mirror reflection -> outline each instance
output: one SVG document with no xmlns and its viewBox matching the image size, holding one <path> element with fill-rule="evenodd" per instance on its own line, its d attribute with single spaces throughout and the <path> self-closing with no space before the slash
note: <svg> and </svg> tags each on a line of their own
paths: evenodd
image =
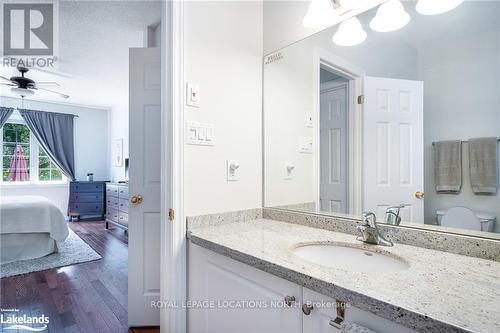
<svg viewBox="0 0 500 333">
<path fill-rule="evenodd" d="M 500 199 L 498 195 L 500 118 L 500 3 L 488 1 L 464 2 L 452 10 L 438 15 L 421 15 L 430 8 L 416 8 L 415 2 L 399 2 L 391 8 L 375 8 L 266 56 L 264 60 L 264 78 L 265 206 L 335 215 L 344 214 L 360 216 L 363 211 L 374 211 L 379 222 L 416 226 L 436 225 L 466 232 L 500 232 Z M 392 11 L 407 13 L 394 21 L 382 18 Z"/>
</svg>

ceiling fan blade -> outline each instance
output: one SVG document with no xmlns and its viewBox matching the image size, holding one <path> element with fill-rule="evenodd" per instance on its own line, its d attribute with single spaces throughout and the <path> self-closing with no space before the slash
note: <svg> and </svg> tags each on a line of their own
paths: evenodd
<svg viewBox="0 0 500 333">
<path fill-rule="evenodd" d="M 0 83 L 0 85 L 9 86 L 18 86 L 16 84 L 12 84 L 11 82 L 11 84 L 5 83 Z"/>
<path fill-rule="evenodd" d="M 10 79 L 3 76 L 0 76 L 1 79 L 11 82 L 11 80 Z"/>
<path fill-rule="evenodd" d="M 36 82 L 36 84 L 35 82 L 36 86 L 42 85 L 46 86 L 44 85 L 51 85 L 61 87 L 61 86 L 59 83 L 55 82 Z"/>
<path fill-rule="evenodd" d="M 63 94 L 62 93 L 47 89 L 38 87 L 35 87 L 37 88 L 33 88 L 38 90 L 50 92 L 58 95 L 66 99 L 70 97 L 69 95 Z"/>
</svg>

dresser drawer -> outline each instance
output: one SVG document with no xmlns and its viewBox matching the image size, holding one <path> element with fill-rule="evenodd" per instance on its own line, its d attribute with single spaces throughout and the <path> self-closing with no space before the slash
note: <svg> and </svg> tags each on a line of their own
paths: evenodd
<svg viewBox="0 0 500 333">
<path fill-rule="evenodd" d="M 110 196 L 108 196 L 106 200 L 108 210 L 109 209 L 114 209 L 118 210 L 119 206 L 119 201 L 118 197 Z"/>
<path fill-rule="evenodd" d="M 125 199 L 119 198 L 118 207 L 119 210 L 125 213 L 128 213 L 128 209 L 129 203 L 128 199 Z"/>
<path fill-rule="evenodd" d="M 118 187 L 119 193 L 119 197 L 121 198 L 128 199 L 129 197 L 129 195 L 128 186 L 120 186 Z"/>
<path fill-rule="evenodd" d="M 106 213 L 106 219 L 110 220 L 114 222 L 118 222 L 119 220 L 119 214 L 118 210 L 112 209 L 108 209 Z"/>
<path fill-rule="evenodd" d="M 119 214 L 118 219 L 119 217 L 118 223 L 125 226 L 128 226 L 128 214 L 123 212 L 119 212 Z"/>
<path fill-rule="evenodd" d="M 103 192 L 104 190 L 104 183 L 83 183 L 73 182 L 75 183 L 70 183 L 70 189 L 71 193 L 82 192 Z"/>
<path fill-rule="evenodd" d="M 69 208 L 71 212 L 77 212 L 81 215 L 92 215 L 90 214 L 102 215 L 103 213 L 103 208 L 104 208 L 102 203 L 71 203 Z"/>
<path fill-rule="evenodd" d="M 71 193 L 70 197 L 70 201 L 72 202 L 85 203 L 96 203 L 94 202 L 100 203 L 102 202 L 104 198 L 104 194 L 102 193 L 79 192 L 78 192 L 74 193 Z"/>
<path fill-rule="evenodd" d="M 106 187 L 106 193 L 109 198 L 109 196 L 118 197 L 119 195 L 119 186 L 115 185 L 107 184 Z"/>
</svg>

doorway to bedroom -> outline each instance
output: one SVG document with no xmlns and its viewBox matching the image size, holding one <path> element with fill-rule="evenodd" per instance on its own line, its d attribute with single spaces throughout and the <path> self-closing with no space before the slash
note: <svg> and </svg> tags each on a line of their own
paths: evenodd
<svg viewBox="0 0 500 333">
<path fill-rule="evenodd" d="M 0 180 L 0 307 L 4 316 L 44 316 L 50 318 L 47 328 L 52 332 L 126 332 L 130 327 L 159 326 L 159 310 L 149 306 L 151 300 L 158 300 L 159 294 L 160 198 L 161 46 L 161 1 L 73 1 L 54 3 L 54 25 L 57 29 L 57 60 L 53 66 L 38 66 L 21 62 L 0 66 L 0 154 L 2 158 L 2 172 Z"/>
</svg>

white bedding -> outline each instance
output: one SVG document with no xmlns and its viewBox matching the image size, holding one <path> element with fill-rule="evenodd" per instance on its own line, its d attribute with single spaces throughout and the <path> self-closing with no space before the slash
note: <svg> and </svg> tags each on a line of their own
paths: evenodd
<svg viewBox="0 0 500 333">
<path fill-rule="evenodd" d="M 62 241 L 69 235 L 68 227 L 62 213 L 54 204 L 44 197 L 38 196 L 0 196 L 0 234 L 6 234 L 43 233 L 48 233 L 53 240 Z"/>
</svg>

